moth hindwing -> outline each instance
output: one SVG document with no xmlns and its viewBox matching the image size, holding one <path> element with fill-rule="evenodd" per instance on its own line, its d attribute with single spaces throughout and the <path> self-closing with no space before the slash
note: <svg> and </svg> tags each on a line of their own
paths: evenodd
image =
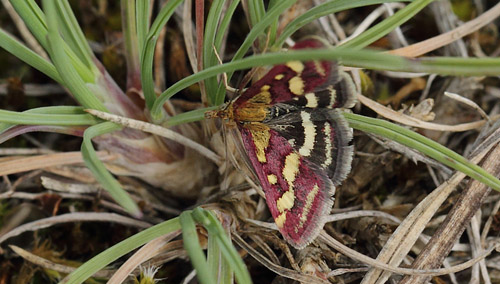
<svg viewBox="0 0 500 284">
<path fill-rule="evenodd" d="M 336 63 L 327 61 L 292 61 L 285 64 L 275 66 L 237 98 L 229 103 L 222 109 L 215 112 L 215 116 L 221 117 L 236 125 L 241 135 L 243 145 L 251 165 L 264 191 L 269 209 L 279 230 L 287 242 L 296 248 L 301 249 L 314 240 L 324 226 L 325 218 L 331 211 L 335 189 L 350 171 L 353 149 L 349 144 L 352 139 L 352 131 L 338 109 L 352 107 L 355 102 L 354 89 L 350 76 L 340 71 Z M 326 46 L 318 39 L 308 39 L 296 43 L 293 49 L 319 48 Z"/>
</svg>

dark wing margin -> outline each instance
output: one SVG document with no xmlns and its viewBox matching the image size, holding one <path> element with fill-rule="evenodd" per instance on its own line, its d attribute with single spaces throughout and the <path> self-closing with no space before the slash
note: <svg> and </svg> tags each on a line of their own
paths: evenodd
<svg viewBox="0 0 500 284">
<path fill-rule="evenodd" d="M 328 79 L 325 83 L 317 87 L 312 91 L 299 96 L 294 97 L 291 102 L 287 103 L 310 108 L 352 108 L 356 102 L 356 90 L 351 78 L 347 73 L 338 69 L 337 65 L 331 64 L 333 66 Z"/>
<path fill-rule="evenodd" d="M 317 109 L 299 108 L 293 107 L 291 111 L 287 114 L 281 115 L 270 120 L 267 124 L 280 135 L 285 138 L 296 151 L 312 163 L 325 170 L 332 181 L 334 185 L 339 185 L 346 177 L 350 171 L 353 153 L 353 148 L 350 144 L 352 139 L 352 130 L 339 110 L 322 108 Z M 286 108 L 290 105 L 283 104 L 275 107 L 282 107 Z"/>
<path fill-rule="evenodd" d="M 299 154 L 280 134 L 271 129 L 266 152 L 266 162 L 259 161 L 257 152 L 256 137 L 261 134 L 245 128 L 241 128 L 242 139 L 250 160 L 254 168 L 265 193 L 267 205 L 279 230 L 287 242 L 297 249 L 302 249 L 314 240 L 321 231 L 326 221 L 326 217 L 330 212 L 334 202 L 333 196 L 335 192 L 335 187 L 325 171 Z"/>
</svg>

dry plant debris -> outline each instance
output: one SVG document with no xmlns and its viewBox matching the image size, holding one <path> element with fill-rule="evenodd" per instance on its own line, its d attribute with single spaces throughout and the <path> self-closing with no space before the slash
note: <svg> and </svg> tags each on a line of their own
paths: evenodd
<svg viewBox="0 0 500 284">
<path fill-rule="evenodd" d="M 319 238 L 303 250 L 295 250 L 282 240 L 267 210 L 261 189 L 255 183 L 228 132 L 221 132 L 215 121 L 203 121 L 172 130 L 164 129 L 166 137 L 194 150 L 174 167 L 157 166 L 156 170 L 166 170 L 164 175 L 150 175 L 145 168 L 137 169 L 136 175 L 120 177 L 120 181 L 143 211 L 142 221 L 132 218 L 111 199 L 82 165 L 78 138 L 43 133 L 29 134 L 0 144 L 0 207 L 1 283 L 46 283 L 72 271 L 75 267 L 101 251 L 151 225 L 174 217 L 184 210 L 200 205 L 215 211 L 232 238 L 256 283 L 429 283 L 496 283 L 500 282 L 499 248 L 500 238 L 500 194 L 409 149 L 380 137 L 354 132 L 355 155 L 351 174 L 336 191 L 334 210 Z M 496 77 L 469 78 L 363 70 L 345 68 L 357 82 L 359 103 L 353 112 L 386 119 L 414 130 L 461 154 L 496 176 L 500 176 L 500 122 L 500 79 Z M 458 0 L 435 2 L 397 30 L 372 45 L 387 50 L 391 54 L 414 58 L 421 56 L 496 57 L 500 55 L 499 21 L 500 3 L 492 0 Z M 190 74 L 202 69 L 200 21 L 187 21 L 204 12 L 193 8 L 190 0 L 185 5 L 158 40 L 155 55 L 155 84 L 159 90 Z M 177 232 L 155 239 L 95 277 L 111 278 L 109 283 L 120 283 L 140 274 L 139 266 L 148 263 L 164 283 L 195 283 L 195 277 Z M 142 101 L 137 82 L 123 82 L 125 65 L 121 31 L 112 24 L 120 21 L 119 7 L 99 1 L 99 7 L 90 6 L 89 1 L 79 1 L 78 13 L 87 37 L 95 39 L 92 45 L 113 78 L 135 102 Z M 64 89 L 15 61 L 10 69 L 0 71 L 0 108 L 21 111 L 32 105 L 41 106 L 74 103 L 63 95 Z M 325 38 L 335 45 L 345 42 L 387 16 L 404 7 L 404 2 L 387 4 L 344 11 L 319 19 L 294 35 L 294 40 L 312 34 Z M 166 111 L 172 114 L 199 108 L 207 101 L 204 85 L 192 85 L 166 107 Z M 245 36 L 244 26 L 248 15 L 248 1 L 242 1 L 243 7 L 228 34 L 220 58 L 227 62 Z M 47 56 L 17 16 L 8 21 L 7 13 L 15 15 L 6 1 L 2 1 L 6 8 L 0 11 L 3 29 L 15 30 L 40 56 Z M 321 1 L 301 0 L 281 16 L 277 29 L 281 30 L 296 17 Z M 116 174 L 134 171 L 121 160 L 119 151 L 108 150 L 98 154 Z M 162 147 L 169 144 L 156 136 L 149 141 L 159 147 L 151 153 L 165 153 Z M 206 233 L 201 227 L 198 231 L 203 247 L 207 247 Z M 13 60 L 2 51 L 0 58 L 7 65 Z M 265 46 L 255 44 L 255 52 L 265 52 Z M 169 159 L 177 159 L 176 152 L 168 150 Z M 234 79 L 227 84 L 237 87 L 240 82 Z M 145 182 L 144 175 L 154 180 Z"/>
</svg>

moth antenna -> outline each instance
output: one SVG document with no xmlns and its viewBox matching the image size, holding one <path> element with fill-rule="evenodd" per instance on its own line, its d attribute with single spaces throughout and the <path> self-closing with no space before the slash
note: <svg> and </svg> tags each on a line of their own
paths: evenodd
<svg viewBox="0 0 500 284">
<path fill-rule="evenodd" d="M 228 92 L 235 93 L 237 92 L 237 89 L 233 88 L 234 87 L 229 86 L 227 75 L 226 73 L 222 73 L 222 76 L 224 84 L 225 87 Z M 222 65 L 223 63 L 221 59 L 215 46 L 213 44 L 212 48 L 213 47 L 215 55 L 219 63 L 220 64 Z"/>
<path fill-rule="evenodd" d="M 223 122 L 222 124 L 222 140 L 225 146 L 225 159 L 224 176 L 223 180 L 221 184 L 221 189 L 223 190 L 227 190 L 229 186 L 230 185 L 225 183 L 227 183 L 229 169 L 228 156 L 229 156 L 228 143 L 226 132 L 227 131 L 226 126 Z"/>
</svg>

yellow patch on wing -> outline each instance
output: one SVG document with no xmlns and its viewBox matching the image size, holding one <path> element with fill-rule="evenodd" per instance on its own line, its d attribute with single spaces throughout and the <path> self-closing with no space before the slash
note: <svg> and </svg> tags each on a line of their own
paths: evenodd
<svg viewBox="0 0 500 284">
<path fill-rule="evenodd" d="M 333 88 L 333 86 L 332 86 L 328 87 L 328 88 L 330 95 L 330 103 L 328 107 L 330 108 L 335 104 L 336 100 L 336 89 Z"/>
<path fill-rule="evenodd" d="M 282 213 L 286 210 L 290 210 L 294 205 L 295 196 L 294 195 L 294 190 L 290 188 L 289 190 L 284 193 L 283 194 L 277 201 L 276 203 L 278 211 L 281 213 Z"/>
<path fill-rule="evenodd" d="M 268 91 L 270 87 L 268 86 L 270 85 L 266 85 L 261 88 L 261 92 L 257 94 L 248 100 L 249 103 L 255 103 L 266 104 L 270 104 L 271 102 L 271 95 Z"/>
<path fill-rule="evenodd" d="M 289 88 L 292 93 L 296 95 L 302 95 L 304 92 L 304 82 L 301 77 L 297 76 L 293 76 L 289 81 Z"/>
<path fill-rule="evenodd" d="M 268 91 L 270 89 L 270 85 L 264 85 L 261 87 L 261 91 L 264 92 Z"/>
<path fill-rule="evenodd" d="M 283 176 L 291 188 L 293 188 L 293 183 L 299 171 L 300 160 L 300 156 L 295 152 L 291 152 L 293 153 L 288 154 L 286 158 L 285 159 L 285 163 L 282 171 L 283 175 Z"/>
<path fill-rule="evenodd" d="M 294 71 L 299 74 L 304 70 L 304 64 L 302 62 L 298 61 L 289 61 L 291 62 L 287 62 L 286 65 L 288 67 Z"/>
<path fill-rule="evenodd" d="M 311 153 L 314 148 L 315 141 L 316 137 L 316 129 L 314 124 L 311 120 L 311 116 L 308 112 L 304 111 L 301 111 L 300 115 L 302 120 L 302 126 L 304 130 L 304 143 L 300 149 L 299 148 L 299 153 L 303 156 L 310 156 Z"/>
<path fill-rule="evenodd" d="M 303 209 L 298 228 L 302 228 L 307 220 L 308 215 L 313 203 L 315 198 L 319 191 L 319 188 L 317 184 L 315 184 L 313 188 L 308 194 L 306 199 L 306 203 Z"/>
<path fill-rule="evenodd" d="M 317 72 L 322 76 L 325 76 L 326 75 L 326 71 L 323 67 L 320 61 L 315 60 L 313 61 Z"/>
<path fill-rule="evenodd" d="M 275 217 L 275 222 L 279 229 L 283 228 L 283 226 L 286 220 L 286 215 L 287 213 L 285 212 L 283 213 L 281 213 L 276 219 Z"/>
<path fill-rule="evenodd" d="M 324 168 L 326 168 L 331 165 L 332 161 L 332 149 L 333 147 L 331 139 L 331 131 L 332 131 L 329 123 L 325 121 L 323 132 L 324 132 L 325 140 L 325 155 L 326 159 L 325 160 L 321 166 Z"/>
<path fill-rule="evenodd" d="M 273 185 L 277 183 L 277 176 L 273 174 L 269 174 L 267 177 L 268 180 L 271 185 Z"/>
<path fill-rule="evenodd" d="M 266 117 L 268 113 L 268 108 L 271 102 L 271 96 L 270 92 L 266 90 L 264 85 L 261 92 L 252 97 L 244 104 L 239 108 L 236 111 L 235 119 L 239 121 L 250 122 L 259 122 L 263 121 Z"/>
<path fill-rule="evenodd" d="M 306 107 L 311 108 L 316 108 L 318 105 L 318 101 L 317 97 L 315 93 L 308 93 L 304 95 L 307 101 Z"/>
<path fill-rule="evenodd" d="M 270 128 L 263 124 L 258 123 L 260 124 L 252 124 L 254 125 L 248 127 L 252 135 L 253 141 L 254 141 L 256 154 L 258 161 L 262 163 L 266 163 L 267 162 L 266 153 L 265 151 L 269 144 L 270 136 Z"/>
<path fill-rule="evenodd" d="M 284 75 L 283 74 L 279 74 L 275 76 L 274 79 L 276 80 L 280 80 L 284 78 Z"/>
</svg>

